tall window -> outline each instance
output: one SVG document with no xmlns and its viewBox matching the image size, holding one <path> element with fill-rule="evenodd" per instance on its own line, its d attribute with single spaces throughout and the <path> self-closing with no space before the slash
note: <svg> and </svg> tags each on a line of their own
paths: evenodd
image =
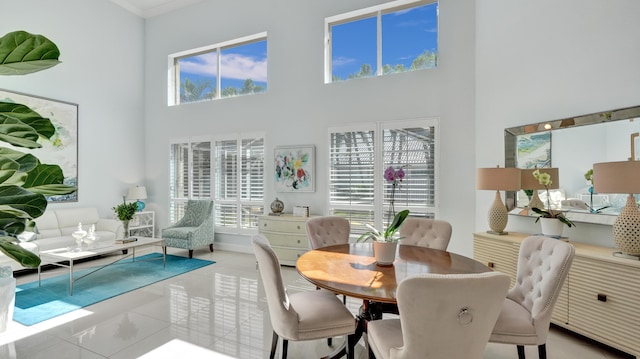
<svg viewBox="0 0 640 359">
<path fill-rule="evenodd" d="M 392 185 L 383 179 L 384 170 L 390 166 L 396 169 L 402 167 L 406 175 L 393 194 L 395 210 L 410 209 L 410 216 L 434 218 L 437 211 L 436 168 L 437 120 L 420 120 L 416 121 L 397 121 L 356 128 L 334 128 L 330 130 L 330 144 L 329 213 L 350 219 L 353 236 L 366 231 L 365 223 L 381 228 L 388 226 L 392 217 L 389 212 L 392 195 Z"/>
<path fill-rule="evenodd" d="M 330 17 L 325 19 L 325 83 L 363 77 L 367 77 L 436 67 L 438 50 L 438 2 L 433 0 L 399 0 L 372 7 Z"/>
<path fill-rule="evenodd" d="M 169 219 L 171 224 L 183 217 L 186 203 L 190 199 L 214 199 L 215 211 L 214 215 L 216 231 L 231 233 L 241 233 L 246 229 L 257 228 L 257 216 L 262 215 L 264 207 L 264 134 L 250 134 L 216 139 L 202 138 L 184 139 L 171 141 L 170 160 L 170 198 Z"/>
<path fill-rule="evenodd" d="M 169 104 L 171 105 L 203 101 L 235 96 L 266 92 L 267 86 L 267 36 L 266 32 L 226 42 L 170 55 L 171 76 L 169 80 L 171 86 L 169 90 Z"/>
<path fill-rule="evenodd" d="M 224 228 L 229 232 L 240 232 L 244 229 L 257 228 L 257 216 L 262 215 L 264 210 L 264 135 L 247 135 L 236 138 L 215 140 L 215 219 L 216 227 Z"/>
<path fill-rule="evenodd" d="M 174 223 L 178 220 L 183 217 L 186 204 L 189 199 L 211 199 L 211 140 L 204 138 L 199 139 L 195 138 L 171 141 L 170 154 L 170 184 L 169 219 L 170 223 Z"/>
</svg>

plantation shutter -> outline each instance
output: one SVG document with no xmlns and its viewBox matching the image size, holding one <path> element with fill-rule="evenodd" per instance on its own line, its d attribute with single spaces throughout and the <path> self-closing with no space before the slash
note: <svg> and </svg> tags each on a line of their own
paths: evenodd
<svg viewBox="0 0 640 359">
<path fill-rule="evenodd" d="M 382 177 L 385 169 L 391 166 L 396 170 L 402 167 L 406 176 L 393 193 L 395 213 L 405 209 L 410 209 L 410 216 L 434 218 L 437 210 L 436 175 L 436 140 L 437 120 L 416 120 L 414 121 L 398 121 L 374 124 L 374 129 L 344 129 L 338 128 L 330 130 L 329 177 L 329 213 L 349 220 L 351 224 L 351 233 L 355 238 L 369 229 L 364 225 L 369 224 L 380 229 L 387 227 L 393 217 L 390 211 L 393 186 Z"/>
<path fill-rule="evenodd" d="M 330 157 L 329 190 L 330 214 L 346 218 L 351 222 L 351 235 L 357 235 L 366 231 L 365 224 L 374 224 L 374 206 L 375 184 L 374 164 L 375 160 L 374 131 L 358 131 L 336 132 L 330 134 Z"/>
<path fill-rule="evenodd" d="M 215 204 L 216 208 L 215 219 L 216 226 L 225 226 L 236 227 L 238 223 L 238 213 L 236 204 L 238 199 L 238 149 L 237 140 L 223 140 L 221 141 L 216 141 L 216 159 Z"/>
<path fill-rule="evenodd" d="M 264 201 L 264 139 L 261 138 L 242 139 L 242 156 L 241 167 L 242 179 L 241 183 L 242 191 L 241 220 L 241 227 L 246 228 L 257 228 L 257 216 L 262 215 L 264 210 L 263 199 Z"/>
</svg>

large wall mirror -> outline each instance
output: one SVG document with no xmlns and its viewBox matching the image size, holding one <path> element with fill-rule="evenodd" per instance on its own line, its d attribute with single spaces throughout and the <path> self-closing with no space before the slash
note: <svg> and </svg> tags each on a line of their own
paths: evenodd
<svg viewBox="0 0 640 359">
<path fill-rule="evenodd" d="M 561 210 L 568 210 L 567 215 L 574 220 L 591 223 L 612 224 L 620 210 L 625 204 L 627 194 L 590 195 L 589 189 L 590 185 L 584 175 L 596 162 L 621 161 L 629 159 L 640 160 L 640 106 L 638 106 L 543 122 L 505 129 L 505 166 L 522 168 L 545 167 L 557 167 L 559 171 L 559 189 L 552 194 L 555 206 L 561 206 L 562 200 L 578 199 L 593 206 L 594 210 L 572 206 L 562 206 Z M 507 193 L 507 206 L 513 214 L 526 212 L 516 210 L 526 206 L 527 197 L 524 191 Z"/>
</svg>

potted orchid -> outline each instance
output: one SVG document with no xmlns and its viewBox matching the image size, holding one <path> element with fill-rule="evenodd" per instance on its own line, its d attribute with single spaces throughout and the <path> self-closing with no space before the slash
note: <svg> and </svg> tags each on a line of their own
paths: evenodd
<svg viewBox="0 0 640 359">
<path fill-rule="evenodd" d="M 365 224 L 370 230 L 364 233 L 358 238 L 357 242 L 365 241 L 369 239 L 373 239 L 374 253 L 377 265 L 384 266 L 388 266 L 392 265 L 395 258 L 395 254 L 398 241 L 402 239 L 398 234 L 398 230 L 409 214 L 409 210 L 405 210 L 395 213 L 394 202 L 396 189 L 405 176 L 405 173 L 401 166 L 397 171 L 392 167 L 388 167 L 384 173 L 384 177 L 392 186 L 390 203 L 389 214 L 394 216 L 389 225 L 385 230 L 381 231 L 369 224 Z"/>
<path fill-rule="evenodd" d="M 536 207 L 532 207 L 532 210 L 539 215 L 535 222 L 541 221 L 542 231 L 544 235 L 556 236 L 559 237 L 562 233 L 563 224 L 565 224 L 569 227 L 575 226 L 575 223 L 570 220 L 560 211 L 551 210 L 549 186 L 553 183 L 550 175 L 545 172 L 541 172 L 537 168 L 533 173 L 533 175 L 539 183 L 545 187 L 547 198 L 547 209 L 541 209 Z"/>
</svg>

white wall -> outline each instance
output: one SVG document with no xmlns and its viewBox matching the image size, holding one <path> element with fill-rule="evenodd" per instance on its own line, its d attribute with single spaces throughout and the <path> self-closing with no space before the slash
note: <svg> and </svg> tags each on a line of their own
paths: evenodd
<svg viewBox="0 0 640 359">
<path fill-rule="evenodd" d="M 444 0 L 440 2 L 439 69 L 331 84 L 323 84 L 323 26 L 325 17 L 378 4 L 385 1 L 361 0 L 354 1 L 238 0 L 234 1 L 206 1 L 174 13 L 149 19 L 146 23 L 145 99 L 146 109 L 146 183 L 150 192 L 155 195 L 151 206 L 157 210 L 158 223 L 162 226 L 167 224 L 168 192 L 168 144 L 170 138 L 208 134 L 214 135 L 246 131 L 265 131 L 267 143 L 267 165 L 273 162 L 273 146 L 313 143 L 316 147 L 316 165 L 319 176 L 315 193 L 277 194 L 289 210 L 295 205 L 309 204 L 313 214 L 327 214 L 327 178 L 322 176 L 327 166 L 328 127 L 356 123 L 434 117 L 440 117 L 441 154 L 439 191 L 441 195 L 439 218 L 452 221 L 454 233 L 450 247 L 453 251 L 471 255 L 471 233 L 474 229 L 474 107 L 474 0 Z M 167 58 L 169 54 L 261 32 L 268 31 L 268 93 L 173 107 L 167 107 Z M 249 238 L 224 236 L 217 234 L 216 240 L 229 248 L 238 245 L 248 249 Z M 272 176 L 267 176 L 266 206 L 276 197 Z"/>
<path fill-rule="evenodd" d="M 144 21 L 107 0 L 5 0 L 0 3 L 0 36 L 13 31 L 22 30 L 46 36 L 60 48 L 62 63 L 50 69 L 24 76 L 0 76 L 0 88 L 79 104 L 78 182 L 79 188 L 77 203 L 52 204 L 53 208 L 96 206 L 102 216 L 112 216 L 111 207 L 121 201 L 129 186 L 142 181 L 144 176 L 144 150 L 143 63 Z"/>
<path fill-rule="evenodd" d="M 640 2 L 632 0 L 576 0 L 556 1 L 544 0 L 531 2 L 507 0 L 481 0 L 477 2 L 476 33 L 476 163 L 479 168 L 504 164 L 502 130 L 507 127 L 638 105 L 640 89 L 640 50 L 637 39 L 640 32 Z M 564 231 L 571 239 L 611 246 L 611 227 L 579 223 L 577 228 Z M 476 230 L 486 230 L 486 214 L 493 194 L 479 191 L 476 196 Z M 535 233 L 540 229 L 530 218 L 511 217 L 507 230 Z"/>
</svg>

